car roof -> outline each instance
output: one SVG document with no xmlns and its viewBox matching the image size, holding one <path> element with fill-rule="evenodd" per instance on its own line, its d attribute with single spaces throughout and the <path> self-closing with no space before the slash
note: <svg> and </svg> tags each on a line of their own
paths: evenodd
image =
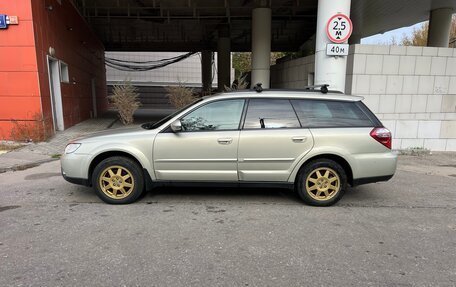
<svg viewBox="0 0 456 287">
<path fill-rule="evenodd" d="M 327 93 L 322 93 L 318 91 L 296 90 L 274 89 L 269 89 L 259 92 L 252 90 L 243 90 L 239 91 L 225 92 L 209 96 L 203 98 L 208 99 L 243 98 L 267 98 L 271 97 L 276 98 L 285 98 L 308 99 L 330 100 L 351 101 L 360 101 L 364 99 L 363 97 L 347 95 L 338 92 L 334 92 L 330 91 Z"/>
</svg>

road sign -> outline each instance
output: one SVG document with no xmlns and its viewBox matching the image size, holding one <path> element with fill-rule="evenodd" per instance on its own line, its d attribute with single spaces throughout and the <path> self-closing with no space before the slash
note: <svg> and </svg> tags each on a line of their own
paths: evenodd
<svg viewBox="0 0 456 287">
<path fill-rule="evenodd" d="M 349 45 L 347 44 L 327 44 L 326 55 L 331 56 L 347 56 L 349 51 Z"/>
<path fill-rule="evenodd" d="M 18 16 L 13 16 L 9 15 L 11 16 L 7 16 L 8 24 L 11 25 L 18 25 Z"/>
<path fill-rule="evenodd" d="M 0 14 L 0 29 L 5 29 L 7 28 L 6 15 Z"/>
<path fill-rule="evenodd" d="M 352 33 L 353 27 L 352 23 L 349 17 L 343 14 L 339 13 L 331 17 L 328 22 L 326 28 L 326 32 L 329 39 L 333 42 L 338 44 L 343 43 L 348 40 Z"/>
</svg>

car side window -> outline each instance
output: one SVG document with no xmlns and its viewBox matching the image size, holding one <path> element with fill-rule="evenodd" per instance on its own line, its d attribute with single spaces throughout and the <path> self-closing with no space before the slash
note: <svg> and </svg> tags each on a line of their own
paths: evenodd
<svg viewBox="0 0 456 287">
<path fill-rule="evenodd" d="M 299 128 L 301 127 L 289 99 L 251 99 L 249 102 L 244 125 L 244 129 L 253 129 L 264 128 L 268 129 L 277 128 Z"/>
<path fill-rule="evenodd" d="M 315 128 L 328 127 L 372 127 L 374 125 L 367 115 L 357 106 L 355 102 L 324 100 L 292 100 L 293 107 L 294 107 L 301 123 L 303 127 L 311 127 Z"/>
<path fill-rule="evenodd" d="M 232 100 L 223 100 L 207 104 L 195 110 L 184 116 L 181 120 L 183 131 L 203 131 L 226 130 L 233 130 L 238 129 L 245 101 L 244 99 L 234 99 Z"/>
</svg>

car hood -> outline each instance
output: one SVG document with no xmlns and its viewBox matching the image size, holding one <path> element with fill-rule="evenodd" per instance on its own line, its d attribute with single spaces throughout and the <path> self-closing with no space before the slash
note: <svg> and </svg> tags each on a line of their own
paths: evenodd
<svg viewBox="0 0 456 287">
<path fill-rule="evenodd" d="M 146 133 L 150 134 L 157 133 L 153 130 L 149 130 L 143 129 L 139 124 L 139 126 L 119 128 L 115 129 L 110 129 L 86 135 L 75 139 L 70 142 L 89 142 L 101 140 L 117 139 L 122 138 L 130 138 L 134 137 L 138 135 L 143 135 Z"/>
</svg>

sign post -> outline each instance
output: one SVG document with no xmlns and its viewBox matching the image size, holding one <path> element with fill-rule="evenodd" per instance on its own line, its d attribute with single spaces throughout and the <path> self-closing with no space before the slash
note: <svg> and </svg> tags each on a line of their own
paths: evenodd
<svg viewBox="0 0 456 287">
<path fill-rule="evenodd" d="M 351 21 L 349 17 L 344 14 L 339 13 L 331 17 L 328 22 L 326 28 L 326 32 L 328 37 L 333 43 L 340 44 L 346 42 L 351 35 L 353 30 L 353 26 Z"/>
<path fill-rule="evenodd" d="M 344 14 L 338 13 L 330 18 L 326 26 L 326 32 L 327 36 L 333 44 L 327 44 L 326 51 L 326 56 L 344 56 L 348 55 L 349 45 L 345 43 L 351 35 L 353 30 L 353 26 L 351 21 L 349 17 Z"/>
<path fill-rule="evenodd" d="M 352 0 L 318 0 L 317 21 L 317 25 L 315 45 L 315 68 L 314 85 L 321 85 L 325 84 L 329 85 L 331 90 L 345 92 L 345 87 L 347 67 L 347 57 L 343 56 L 327 55 L 327 45 L 341 45 L 332 41 L 329 35 L 334 34 L 334 39 L 336 40 L 337 36 L 335 35 L 338 30 L 329 32 L 328 28 L 332 29 L 336 24 L 328 21 L 329 20 L 336 15 L 342 14 L 348 16 L 350 15 L 351 6 Z M 344 31 L 349 30 L 347 23 L 340 23 L 339 21 L 337 29 L 339 28 L 344 29 L 339 33 L 344 34 Z M 341 17 L 341 21 L 345 18 Z M 337 35 L 342 39 L 341 35 Z M 342 28 L 345 24 L 345 29 Z"/>
<path fill-rule="evenodd" d="M 331 56 L 347 56 L 349 51 L 349 45 L 347 44 L 327 44 L 326 55 Z"/>
</svg>

